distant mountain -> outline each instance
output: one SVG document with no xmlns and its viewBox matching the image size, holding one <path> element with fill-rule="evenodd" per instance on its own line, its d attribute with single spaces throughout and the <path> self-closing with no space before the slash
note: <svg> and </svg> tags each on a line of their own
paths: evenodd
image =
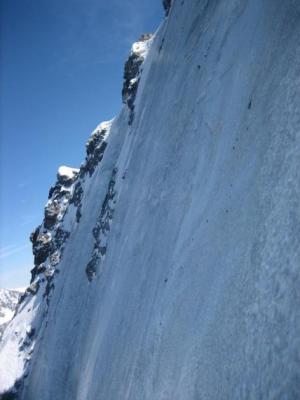
<svg viewBox="0 0 300 400">
<path fill-rule="evenodd" d="M 0 340 L 1 340 L 5 328 L 10 321 L 13 317 L 15 312 L 16 307 L 20 298 L 20 297 L 24 291 L 23 289 L 0 289 Z"/>
</svg>

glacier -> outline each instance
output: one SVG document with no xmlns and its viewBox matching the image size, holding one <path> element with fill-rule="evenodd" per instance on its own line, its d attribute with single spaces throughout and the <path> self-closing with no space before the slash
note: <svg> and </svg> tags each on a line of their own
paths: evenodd
<svg viewBox="0 0 300 400">
<path fill-rule="evenodd" d="M 3 398 L 27 400 L 131 400 L 268 399 L 295 400 L 300 398 L 300 44 L 300 0 L 164 0 L 166 15 L 155 35 L 144 35 L 133 46 L 125 67 L 122 108 L 119 115 L 97 127 L 86 145 L 86 158 L 80 169 L 63 167 L 59 171 L 56 184 L 50 191 L 44 220 L 31 237 L 35 259 L 31 283 L 22 297 L 14 317 L 5 330 L 0 347 L 0 392 Z"/>
</svg>

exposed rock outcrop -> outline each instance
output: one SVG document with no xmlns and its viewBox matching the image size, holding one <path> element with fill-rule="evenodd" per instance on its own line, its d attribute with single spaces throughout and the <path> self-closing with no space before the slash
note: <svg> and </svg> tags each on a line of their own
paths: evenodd
<svg viewBox="0 0 300 400">
<path fill-rule="evenodd" d="M 35 266 L 32 270 L 31 284 L 22 297 L 22 302 L 28 294 L 36 294 L 40 286 L 40 280 L 47 282 L 45 293 L 46 298 L 54 286 L 53 279 L 63 252 L 65 244 L 71 234 L 66 228 L 64 221 L 64 217 L 68 211 L 69 207 L 73 207 L 75 211 L 75 220 L 79 224 L 81 216 L 82 200 L 84 193 L 84 186 L 87 179 L 91 178 L 96 168 L 101 161 L 107 145 L 107 139 L 111 125 L 111 121 L 100 123 L 86 143 L 86 159 L 79 169 L 62 166 L 58 169 L 56 184 L 50 189 L 48 201 L 45 207 L 45 212 L 43 224 L 38 227 L 31 235 L 30 239 L 33 245 L 34 262 Z"/>
<path fill-rule="evenodd" d="M 122 98 L 124 103 L 129 107 L 130 113 L 128 122 L 130 126 L 133 122 L 134 116 L 134 110 L 135 106 L 134 104 L 140 80 L 142 69 L 142 65 L 145 59 L 149 49 L 153 35 L 151 34 L 143 34 L 137 42 L 133 44 L 130 55 L 128 59 L 125 64 L 124 73 L 124 80 L 122 92 Z"/>
<path fill-rule="evenodd" d="M 97 166 L 101 161 L 103 157 L 107 144 L 107 139 L 112 120 L 107 122 L 102 122 L 94 131 L 90 137 L 86 144 L 86 157 L 84 162 L 80 169 L 80 179 L 84 178 L 87 173 L 91 178 Z"/>
<path fill-rule="evenodd" d="M 172 0 L 163 0 L 163 4 L 166 16 L 170 15 L 169 14 L 172 3 Z"/>
<path fill-rule="evenodd" d="M 115 190 L 116 176 L 117 172 L 117 168 L 114 168 L 112 174 L 111 178 L 109 182 L 107 193 L 101 207 L 101 212 L 96 224 L 93 229 L 94 245 L 93 252 L 89 261 L 86 267 L 86 273 L 89 281 L 92 281 L 96 275 L 98 270 L 101 266 L 101 262 L 104 258 L 107 250 L 107 246 L 108 236 L 114 212 L 115 206 L 114 198 L 116 194 Z"/>
</svg>

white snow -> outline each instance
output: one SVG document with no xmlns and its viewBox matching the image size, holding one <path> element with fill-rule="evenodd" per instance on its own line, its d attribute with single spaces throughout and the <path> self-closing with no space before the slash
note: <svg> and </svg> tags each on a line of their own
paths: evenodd
<svg viewBox="0 0 300 400">
<path fill-rule="evenodd" d="M 0 289 L 0 326 L 9 322 L 12 318 L 13 317 L 15 308 L 17 304 L 18 300 L 20 294 L 26 290 L 23 288 L 16 288 L 14 289 Z"/>
<path fill-rule="evenodd" d="M 3 309 L 5 310 L 1 310 L 0 321 L 0 325 L 2 325 L 10 321 L 12 318 L 14 314 L 14 311 L 13 311 L 9 309 Z"/>
<path fill-rule="evenodd" d="M 11 388 L 16 380 L 17 380 L 23 376 L 26 360 L 32 352 L 34 346 L 34 342 L 30 347 L 20 351 L 21 345 L 26 342 L 27 334 L 35 315 L 35 308 L 34 304 L 37 300 L 41 302 L 41 298 L 31 298 L 25 307 L 21 307 L 21 311 L 11 320 L 9 325 L 5 330 L 2 338 L 1 345 L 0 380 L 0 386 L 1 390 L 0 393 Z"/>
<path fill-rule="evenodd" d="M 151 45 L 153 41 L 154 37 L 153 36 L 149 38 L 150 39 L 135 42 L 132 46 L 131 52 L 136 54 L 140 56 L 145 59 L 146 59 L 148 53 Z"/>
<path fill-rule="evenodd" d="M 26 289 L 26 287 L 20 287 L 16 288 L 12 288 L 8 290 L 16 291 L 22 293 L 24 293 Z"/>
<path fill-rule="evenodd" d="M 104 121 L 99 124 L 93 132 L 92 134 L 93 134 L 99 131 L 105 131 L 109 132 L 110 129 L 114 120 L 113 118 L 112 120 Z"/>
<path fill-rule="evenodd" d="M 58 170 L 58 175 L 63 178 L 66 179 L 74 179 L 74 177 L 78 174 L 79 170 L 79 169 L 67 167 L 68 166 L 60 166 Z"/>
</svg>

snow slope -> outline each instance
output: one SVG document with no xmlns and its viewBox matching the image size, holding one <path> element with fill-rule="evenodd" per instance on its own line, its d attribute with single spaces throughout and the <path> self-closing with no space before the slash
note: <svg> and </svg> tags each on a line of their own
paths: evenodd
<svg viewBox="0 0 300 400">
<path fill-rule="evenodd" d="M 300 207 L 300 67 L 300 2 L 296 0 L 175 0 L 165 19 L 151 41 L 149 52 L 131 59 L 130 65 L 137 75 L 138 86 L 133 88 L 130 73 L 121 112 L 103 132 L 101 127 L 88 141 L 86 161 L 71 183 L 70 196 L 53 199 L 64 206 L 49 229 L 54 238 L 59 227 L 68 233 L 50 279 L 43 275 L 50 267 L 54 249 L 47 253 L 43 269 L 38 263 L 32 282 L 40 287 L 27 294 L 16 316 L 5 332 L 0 357 L 0 393 L 14 386 L 21 400 L 96 400 L 268 399 L 300 399 Z M 38 246 L 49 246 L 48 236 L 39 242 L 40 230 L 35 239 Z M 2 367 L 10 362 L 10 372 Z M 18 338 L 12 333 L 18 328 Z"/>
</svg>

